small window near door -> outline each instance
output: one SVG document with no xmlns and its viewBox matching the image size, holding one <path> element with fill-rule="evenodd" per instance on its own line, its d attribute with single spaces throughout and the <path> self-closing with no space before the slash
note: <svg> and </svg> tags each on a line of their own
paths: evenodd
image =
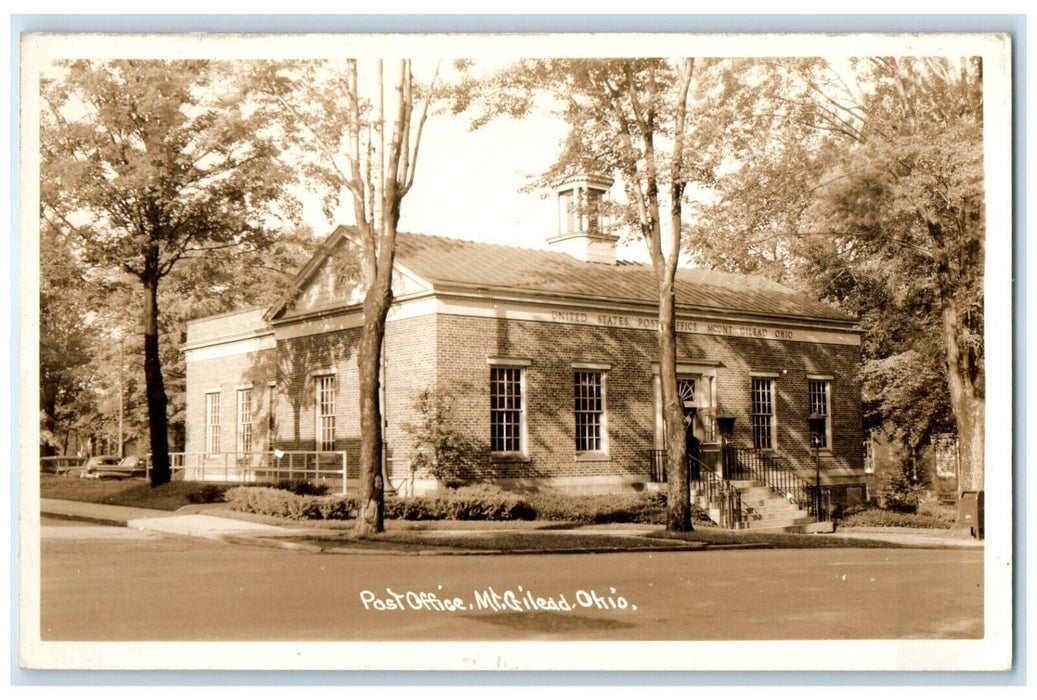
<svg viewBox="0 0 1037 700">
<path fill-rule="evenodd" d="M 811 434 L 811 446 L 826 449 L 830 447 L 830 441 L 831 423 L 829 406 L 830 382 L 826 380 L 809 379 L 808 384 L 808 391 L 809 413 L 824 418 L 823 430 Z"/>
</svg>

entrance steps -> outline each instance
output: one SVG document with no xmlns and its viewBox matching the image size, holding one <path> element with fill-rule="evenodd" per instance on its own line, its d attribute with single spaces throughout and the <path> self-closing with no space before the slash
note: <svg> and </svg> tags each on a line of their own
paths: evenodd
<svg viewBox="0 0 1037 700">
<path fill-rule="evenodd" d="M 729 484 L 738 491 L 742 502 L 742 512 L 748 529 L 756 531 L 787 532 L 832 532 L 832 523 L 828 522 L 818 523 L 816 519 L 787 498 L 776 493 L 762 482 L 752 481 L 739 481 L 731 480 Z M 718 513 L 709 512 L 711 519 L 717 520 Z M 700 503 L 704 508 L 707 504 Z"/>
</svg>

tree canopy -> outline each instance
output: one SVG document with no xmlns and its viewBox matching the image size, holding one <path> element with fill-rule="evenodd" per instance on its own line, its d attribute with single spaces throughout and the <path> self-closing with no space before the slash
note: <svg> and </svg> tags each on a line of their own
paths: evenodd
<svg viewBox="0 0 1037 700">
<path fill-rule="evenodd" d="M 268 131 L 269 118 L 251 99 L 233 64 L 209 61 L 81 61 L 59 64 L 41 86 L 41 225 L 66 241 L 82 265 L 96 274 L 124 273 L 137 280 L 143 290 L 142 321 L 150 445 L 153 456 L 152 483 L 168 480 L 167 394 L 164 385 L 160 347 L 159 284 L 179 263 L 221 251 L 260 249 L 271 242 L 282 221 L 297 211 L 285 188 L 291 175 L 279 160 L 274 135 Z"/>
<path fill-rule="evenodd" d="M 704 208 L 687 243 L 702 262 L 723 268 L 760 272 L 804 288 L 860 316 L 865 333 L 861 374 L 871 423 L 893 425 L 895 434 L 914 449 L 954 422 L 963 448 L 963 488 L 981 488 L 983 467 L 983 274 L 984 266 L 982 68 L 979 59 L 871 57 L 836 65 L 818 60 L 767 61 L 742 77 L 760 87 L 732 109 L 743 115 L 740 128 L 732 132 L 732 166 L 716 184 L 714 206 Z"/>
</svg>

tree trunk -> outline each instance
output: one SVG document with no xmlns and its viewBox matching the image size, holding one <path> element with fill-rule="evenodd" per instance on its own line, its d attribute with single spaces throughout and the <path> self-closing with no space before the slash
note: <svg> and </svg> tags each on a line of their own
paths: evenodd
<svg viewBox="0 0 1037 700">
<path fill-rule="evenodd" d="M 984 489 L 985 400 L 977 391 L 974 377 L 978 376 L 972 357 L 965 345 L 961 330 L 959 316 L 954 298 L 948 294 L 942 297 L 942 316 L 945 345 L 947 374 L 951 408 L 955 418 L 959 442 L 959 492 Z"/>
<path fill-rule="evenodd" d="M 359 513 L 354 530 L 357 535 L 366 536 L 384 531 L 384 484 L 382 472 L 382 413 L 380 404 L 381 358 L 386 318 L 392 298 L 391 285 L 391 271 L 380 270 L 365 298 L 364 307 L 364 323 L 357 360 L 360 383 L 361 451 L 360 458 L 360 475 L 361 485 Z"/>
<path fill-rule="evenodd" d="M 158 291 L 159 277 L 156 275 L 144 280 L 145 292 L 144 317 L 144 358 L 151 455 L 151 469 L 150 482 L 153 487 L 168 483 L 171 478 L 167 429 L 167 397 L 164 387 L 159 348 L 158 301 Z"/>
<path fill-rule="evenodd" d="M 686 452 L 685 422 L 677 385 L 675 313 L 675 296 L 672 284 L 660 296 L 658 342 L 659 340 L 660 376 L 665 432 L 666 461 L 668 488 L 667 530 L 677 532 L 692 531 L 691 509 Z"/>
</svg>

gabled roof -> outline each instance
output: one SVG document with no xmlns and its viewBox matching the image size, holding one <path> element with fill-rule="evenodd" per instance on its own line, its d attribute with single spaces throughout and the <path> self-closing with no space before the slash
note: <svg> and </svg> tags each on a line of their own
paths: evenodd
<svg viewBox="0 0 1037 700">
<path fill-rule="evenodd" d="M 399 233 L 397 243 L 397 261 L 438 289 L 452 286 L 475 287 L 498 291 L 532 292 L 608 300 L 656 303 L 658 298 L 655 276 L 650 265 L 621 261 L 614 265 L 583 262 L 564 253 L 476 242 L 426 235 Z M 676 294 L 679 307 L 782 316 L 794 316 L 853 323 L 853 318 L 827 305 L 765 278 L 690 268 L 678 268 Z"/>
<path fill-rule="evenodd" d="M 614 302 L 657 303 L 657 286 L 652 268 L 645 264 L 621 261 L 614 265 L 583 262 L 564 253 L 401 232 L 397 236 L 396 265 L 420 278 L 436 291 L 469 289 L 484 292 L 544 295 Z M 846 323 L 856 320 L 830 306 L 765 278 L 689 268 L 678 268 L 676 291 L 678 307 L 694 310 L 805 318 Z M 288 293 L 266 314 L 267 319 L 275 318 L 297 297 L 322 264 L 355 229 L 339 226 L 321 245 L 314 257 L 300 271 Z"/>
</svg>

